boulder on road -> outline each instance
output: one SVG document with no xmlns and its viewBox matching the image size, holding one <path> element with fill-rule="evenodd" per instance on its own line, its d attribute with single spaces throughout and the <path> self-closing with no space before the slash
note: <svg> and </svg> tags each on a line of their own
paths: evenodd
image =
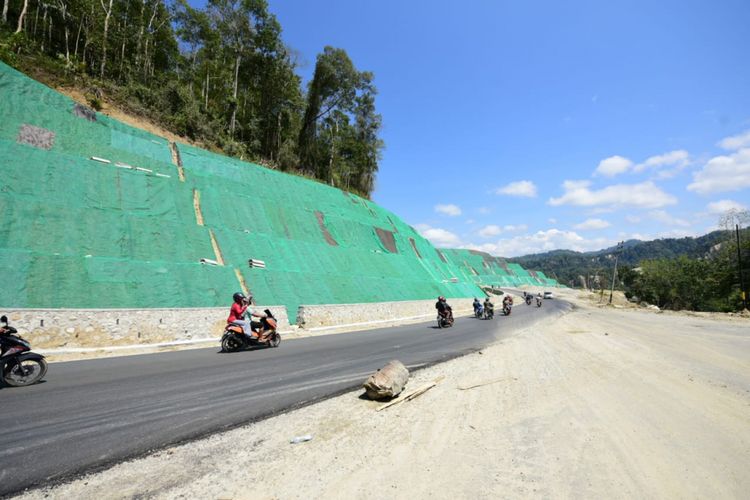
<svg viewBox="0 0 750 500">
<path fill-rule="evenodd" d="M 369 377 L 363 385 L 369 398 L 378 400 L 395 397 L 402 392 L 407 382 L 409 375 L 408 370 L 398 359 L 390 362 Z"/>
</svg>

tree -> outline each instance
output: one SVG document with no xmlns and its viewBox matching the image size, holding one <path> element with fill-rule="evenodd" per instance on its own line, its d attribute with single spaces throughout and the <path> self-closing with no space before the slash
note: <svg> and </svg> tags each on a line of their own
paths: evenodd
<svg viewBox="0 0 750 500">
<path fill-rule="evenodd" d="M 101 6 L 105 13 L 105 17 L 103 29 L 102 51 L 102 55 L 100 69 L 100 78 L 104 79 L 104 74 L 105 70 L 107 55 L 107 41 L 109 25 L 109 21 L 111 16 L 113 4 L 113 0 L 109 0 L 108 7 L 105 7 L 104 0 L 100 0 Z"/>
<path fill-rule="evenodd" d="M 327 46 L 317 59 L 314 74 L 309 86 L 306 108 L 298 138 L 298 149 L 302 170 L 313 172 L 318 179 L 344 187 L 350 185 L 368 196 L 372 190 L 382 143 L 378 137 L 381 119 L 374 109 L 374 97 L 376 93 L 371 73 L 358 71 L 344 50 Z"/>
<path fill-rule="evenodd" d="M 19 33 L 22 31 L 23 27 L 24 19 L 27 12 L 28 4 L 28 0 L 24 0 L 22 10 L 19 16 L 18 21 L 17 28 L 15 33 Z"/>
<path fill-rule="evenodd" d="M 240 67 L 243 57 L 247 57 L 252 53 L 256 36 L 259 30 L 265 29 L 269 23 L 274 23 L 276 19 L 271 19 L 267 10 L 267 4 L 265 0 L 210 0 L 208 7 L 218 32 L 225 46 L 232 55 L 234 66 L 232 92 L 232 98 L 229 102 L 230 111 L 229 130 L 230 136 L 234 136 L 238 104 L 238 95 Z"/>
</svg>

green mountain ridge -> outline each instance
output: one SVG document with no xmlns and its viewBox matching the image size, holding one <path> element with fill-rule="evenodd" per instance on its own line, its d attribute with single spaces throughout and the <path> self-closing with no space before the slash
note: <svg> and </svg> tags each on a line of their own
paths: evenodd
<svg viewBox="0 0 750 500">
<path fill-rule="evenodd" d="M 580 252 L 569 250 L 558 250 L 506 259 L 507 261 L 520 264 L 526 268 L 537 269 L 569 286 L 580 285 L 579 276 L 588 276 L 598 274 L 607 274 L 611 272 L 616 246 L 588 252 Z M 624 243 L 619 259 L 620 264 L 629 267 L 638 267 L 643 260 L 667 258 L 674 259 L 683 256 L 693 259 L 705 258 L 713 252 L 717 246 L 731 239 L 733 235 L 732 231 L 718 230 L 698 237 L 668 238 L 647 241 L 637 240 L 629 240 Z M 743 240 L 750 237 L 750 229 L 741 230 Z"/>
</svg>

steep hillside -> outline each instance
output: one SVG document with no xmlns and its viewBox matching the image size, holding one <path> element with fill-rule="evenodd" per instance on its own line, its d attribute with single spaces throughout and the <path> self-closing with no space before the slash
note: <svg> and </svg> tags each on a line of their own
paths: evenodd
<svg viewBox="0 0 750 500">
<path fill-rule="evenodd" d="M 175 144 L 86 109 L 8 67 L 0 65 L 0 171 L 0 266 L 5 272 L 0 307 L 138 308 L 161 307 L 202 307 L 226 305 L 234 290 L 252 289 L 261 304 L 286 304 L 293 320 L 298 304 L 367 302 L 432 298 L 440 294 L 456 297 L 475 296 L 479 289 L 471 282 L 452 282 L 446 278 L 459 274 L 451 264 L 442 261 L 431 244 L 393 214 L 360 197 L 315 182 L 221 156 L 187 145 Z M 265 260 L 266 268 L 249 268 L 248 259 Z"/>
<path fill-rule="evenodd" d="M 285 305 L 293 322 L 300 304 L 353 303 L 475 296 L 481 293 L 477 283 L 396 215 L 363 198 L 323 184 L 173 142 L 94 112 L 0 63 L 0 214 L 0 268 L 4 273 L 0 296 L 0 307 L 27 308 L 132 308 L 224 306 L 238 289 L 254 291 L 258 303 Z M 249 259 L 265 262 L 265 267 L 249 267 Z"/>
</svg>

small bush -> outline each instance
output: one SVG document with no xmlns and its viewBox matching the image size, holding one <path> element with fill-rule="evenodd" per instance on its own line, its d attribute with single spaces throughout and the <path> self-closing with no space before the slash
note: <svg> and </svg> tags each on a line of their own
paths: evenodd
<svg viewBox="0 0 750 500">
<path fill-rule="evenodd" d="M 92 97 L 88 99 L 89 104 L 91 108 L 97 111 L 101 111 L 102 107 L 102 101 L 98 98 L 96 97 Z"/>
</svg>

